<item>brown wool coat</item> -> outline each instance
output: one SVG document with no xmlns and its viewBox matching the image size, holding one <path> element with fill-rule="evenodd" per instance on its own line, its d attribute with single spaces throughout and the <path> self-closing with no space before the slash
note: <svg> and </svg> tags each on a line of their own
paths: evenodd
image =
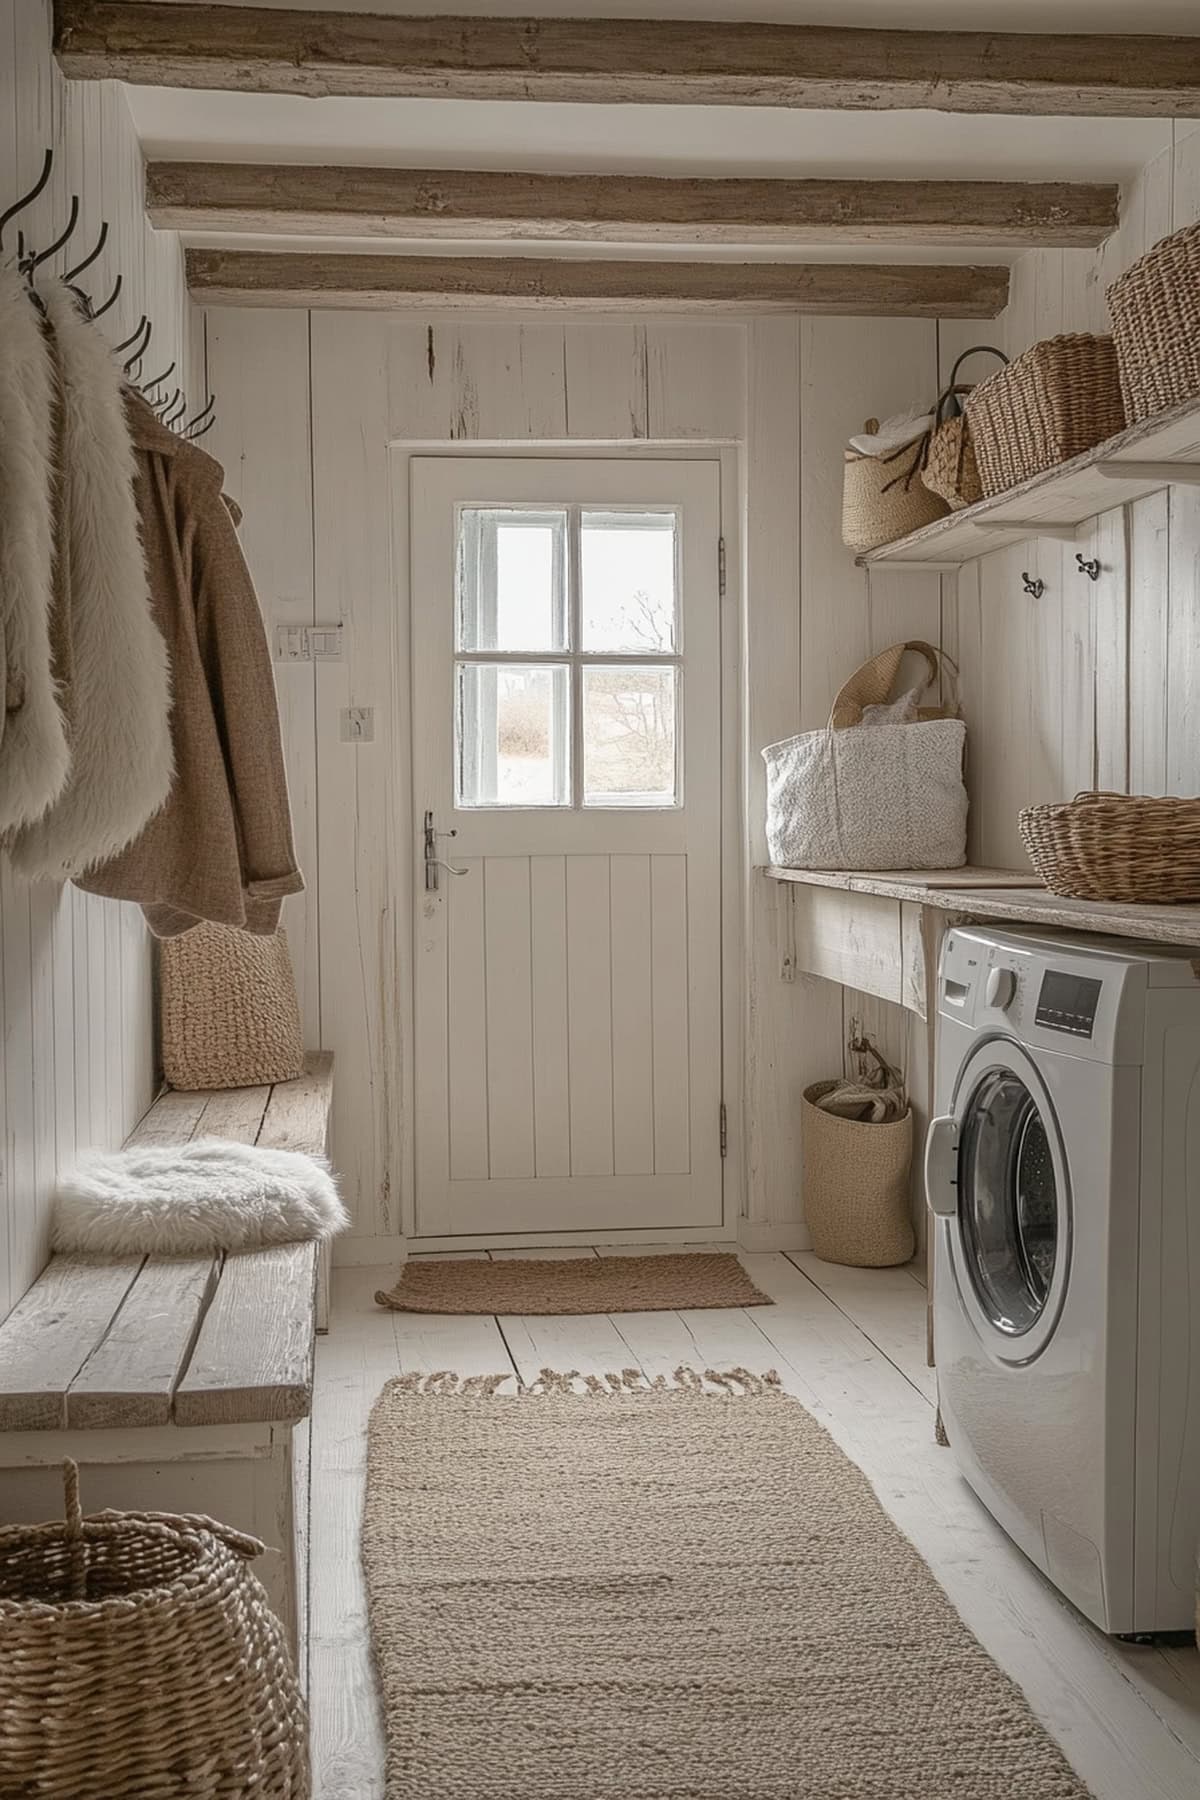
<svg viewBox="0 0 1200 1800">
<path fill-rule="evenodd" d="M 159 937 L 178 935 L 202 919 L 267 934 L 277 928 L 283 897 L 304 887 L 296 864 L 271 660 L 257 600 L 222 493 L 223 470 L 213 458 L 163 427 L 140 395 L 130 392 L 126 404 L 137 457 L 137 499 L 155 617 L 169 650 L 173 692 L 171 724 L 176 766 L 176 780 L 166 804 L 125 851 L 76 880 L 91 893 L 140 902 L 151 928 Z"/>
</svg>

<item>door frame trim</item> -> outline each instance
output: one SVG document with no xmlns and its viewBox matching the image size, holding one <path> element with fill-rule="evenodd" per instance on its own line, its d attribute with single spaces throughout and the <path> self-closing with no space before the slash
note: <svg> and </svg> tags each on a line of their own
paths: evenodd
<svg viewBox="0 0 1200 1800">
<path fill-rule="evenodd" d="M 745 1189 L 743 996 L 746 974 L 745 903 L 747 841 L 744 816 L 746 746 L 743 740 L 744 604 L 741 575 L 742 446 L 728 440 L 553 441 L 425 440 L 398 439 L 387 444 L 392 520 L 392 654 L 397 698 L 404 712 L 396 721 L 396 752 L 391 777 L 397 850 L 394 895 L 396 1036 L 384 1049 L 389 1062 L 380 1084 L 387 1089 L 399 1075 L 401 1139 L 397 1161 L 401 1177 L 399 1249 L 407 1245 L 423 1251 L 589 1245 L 595 1243 L 736 1242 Z M 724 539 L 726 584 L 720 600 L 721 770 L 721 1075 L 726 1114 L 727 1148 L 723 1169 L 721 1227 L 421 1237 L 415 1233 L 415 1029 L 414 904 L 417 856 L 412 796 L 410 466 L 413 458 L 485 458 L 589 460 L 620 457 L 628 460 L 717 462 L 719 469 L 720 503 L 719 535 Z M 377 1252 L 389 1240 L 376 1238 Z"/>
</svg>

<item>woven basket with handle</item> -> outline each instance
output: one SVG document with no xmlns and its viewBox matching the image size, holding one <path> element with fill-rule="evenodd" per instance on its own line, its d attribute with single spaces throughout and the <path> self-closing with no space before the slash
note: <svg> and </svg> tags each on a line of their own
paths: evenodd
<svg viewBox="0 0 1200 1800">
<path fill-rule="evenodd" d="M 999 358 L 1002 364 L 1008 363 L 1004 353 L 991 346 L 977 345 L 965 350 L 955 361 L 946 387 L 940 396 L 935 411 L 935 424 L 926 447 L 923 477 L 926 487 L 944 498 L 952 510 L 957 511 L 980 500 L 984 493 L 970 427 L 962 403 L 963 399 L 972 392 L 975 384 L 958 381 L 958 372 L 963 362 L 974 355 L 987 354 Z"/>
<path fill-rule="evenodd" d="M 1126 414 L 1131 424 L 1200 395 L 1200 220 L 1158 242 L 1106 289 Z"/>
<path fill-rule="evenodd" d="M 304 1072 L 304 1044 L 296 989 L 286 938 L 282 930 L 266 936 L 206 922 L 177 937 L 162 940 L 160 947 L 160 1009 L 163 1070 L 170 1087 L 192 1091 L 262 1085 L 293 1079 Z"/>
<path fill-rule="evenodd" d="M 1077 333 L 1061 335 L 1035 344 L 971 391 L 965 408 L 985 497 L 998 494 L 1087 450 L 1121 430 L 1125 421 L 1115 350 L 1111 337 Z"/>
<path fill-rule="evenodd" d="M 1028 807 L 1019 814 L 1020 833 L 1037 873 L 1052 892 L 1068 897 L 1131 903 L 1179 903 L 1200 901 L 1200 799 L 1136 796 L 1088 790 L 1069 802 Z"/>
<path fill-rule="evenodd" d="M 829 723 L 832 730 L 841 730 L 860 725 L 867 707 L 885 705 L 894 697 L 905 653 L 912 653 L 924 659 L 927 672 L 922 686 L 926 692 L 935 691 L 940 685 L 953 691 L 948 699 L 918 706 L 917 717 L 921 720 L 959 718 L 961 710 L 956 694 L 958 666 L 944 651 L 922 640 L 909 640 L 891 645 L 858 667 L 840 688 L 832 705 Z"/>
<path fill-rule="evenodd" d="M 248 1564 L 265 1546 L 204 1517 L 122 1511 L 82 1517 L 75 1464 L 67 1463 L 65 1521 L 0 1530 L 0 1794 L 50 1800 L 309 1800 L 306 1710 L 282 1630 Z"/>
<path fill-rule="evenodd" d="M 926 486 L 921 473 L 926 441 L 922 438 L 884 457 L 869 456 L 848 448 L 844 454 L 843 515 L 843 542 L 851 549 L 861 554 L 908 534 L 950 511 L 946 501 Z M 879 421 L 869 418 L 864 427 L 869 434 L 879 431 Z"/>
</svg>

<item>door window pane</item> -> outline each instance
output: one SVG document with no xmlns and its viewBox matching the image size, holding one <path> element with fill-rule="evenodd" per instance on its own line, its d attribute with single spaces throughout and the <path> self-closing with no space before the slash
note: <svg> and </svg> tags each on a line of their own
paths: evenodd
<svg viewBox="0 0 1200 1800">
<path fill-rule="evenodd" d="M 588 664 L 583 667 L 583 751 L 584 805 L 602 807 L 673 806 L 677 802 L 676 741 L 677 672 L 673 665 L 618 665 Z"/>
<path fill-rule="evenodd" d="M 584 511 L 581 519 L 582 647 L 585 652 L 636 654 L 672 653 L 676 646 L 676 516 L 674 511 Z"/>
<path fill-rule="evenodd" d="M 570 756 L 569 672 L 567 664 L 492 664 L 482 662 L 458 664 L 456 736 L 457 802 L 462 807 L 516 806 L 521 807 L 568 805 L 571 797 Z"/>
<path fill-rule="evenodd" d="M 994 1070 L 983 1078 L 971 1099 L 962 1127 L 959 1208 L 966 1265 L 975 1291 L 991 1322 L 1000 1330 L 1015 1337 L 1029 1330 L 1039 1320 L 1049 1297 L 1059 1252 L 1059 1196 L 1049 1138 L 1035 1099 L 1016 1073 Z"/>
<path fill-rule="evenodd" d="M 457 646 L 464 651 L 543 652 L 567 647 L 566 560 L 567 513 L 561 509 L 533 509 L 460 507 L 458 515 Z"/>
</svg>

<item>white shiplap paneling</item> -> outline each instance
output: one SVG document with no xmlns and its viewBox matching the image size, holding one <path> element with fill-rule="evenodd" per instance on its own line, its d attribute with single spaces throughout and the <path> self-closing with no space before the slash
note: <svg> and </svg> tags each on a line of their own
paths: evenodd
<svg viewBox="0 0 1200 1800">
<path fill-rule="evenodd" d="M 151 961 L 147 937 L 139 911 L 49 883 L 24 884 L 0 853 L 0 1268 L 0 1317 L 25 1292 L 44 1262 L 48 1207 L 56 1170 L 72 1159 L 78 1146 L 118 1144 L 150 1100 L 154 1074 Z M 52 181 L 37 203 L 17 221 L 33 245 L 45 243 L 65 222 L 72 193 L 81 199 L 80 223 L 67 249 L 77 257 L 94 242 L 102 220 L 109 221 L 108 246 L 83 279 L 97 299 L 108 294 L 119 270 L 123 293 L 102 326 L 115 342 L 130 336 L 143 310 L 155 324 L 145 374 L 152 375 L 176 360 L 172 385 L 185 383 L 199 406 L 203 399 L 200 321 L 186 296 L 176 235 L 150 232 L 142 211 L 140 153 L 122 93 L 114 84 L 65 84 L 50 59 L 50 0 L 0 0 L 0 209 L 34 183 L 47 146 L 56 153 Z M 5 250 L 15 249 L 14 225 Z"/>
</svg>

